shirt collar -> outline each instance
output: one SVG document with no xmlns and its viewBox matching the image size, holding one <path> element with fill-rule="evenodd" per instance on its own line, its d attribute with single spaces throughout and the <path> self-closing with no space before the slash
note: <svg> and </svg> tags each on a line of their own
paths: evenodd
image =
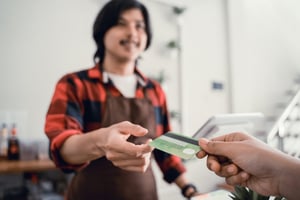
<svg viewBox="0 0 300 200">
<path fill-rule="evenodd" d="M 88 75 L 91 79 L 101 79 L 99 80 L 106 84 L 107 83 L 109 82 L 109 79 L 108 75 L 98 63 L 94 66 L 94 67 L 89 70 Z M 134 72 L 137 77 L 138 82 L 141 86 L 145 87 L 147 85 L 148 79 L 142 72 L 135 67 Z"/>
</svg>

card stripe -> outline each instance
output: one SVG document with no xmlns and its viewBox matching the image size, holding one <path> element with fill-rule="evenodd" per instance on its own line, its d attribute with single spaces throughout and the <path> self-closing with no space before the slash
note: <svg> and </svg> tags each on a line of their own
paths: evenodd
<svg viewBox="0 0 300 200">
<path fill-rule="evenodd" d="M 163 140 L 171 143 L 171 145 L 178 145 L 182 147 L 184 147 L 188 144 L 190 144 L 184 141 L 183 141 L 173 138 L 163 135 L 159 138 Z"/>
<path fill-rule="evenodd" d="M 179 134 L 170 133 L 172 132 L 168 132 L 163 135 L 165 136 L 176 139 L 186 142 L 191 144 L 199 146 L 198 145 L 198 141 L 193 139 L 178 135 Z"/>
</svg>

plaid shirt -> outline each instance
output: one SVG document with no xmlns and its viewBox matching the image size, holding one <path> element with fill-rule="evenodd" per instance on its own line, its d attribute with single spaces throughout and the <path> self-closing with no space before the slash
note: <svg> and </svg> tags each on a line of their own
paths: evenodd
<svg viewBox="0 0 300 200">
<path fill-rule="evenodd" d="M 102 127 L 101 121 L 105 108 L 106 94 L 107 88 L 112 96 L 120 96 L 121 94 L 116 88 L 105 72 L 101 71 L 98 64 L 92 68 L 73 73 L 68 74 L 62 77 L 57 83 L 53 97 L 46 116 L 45 132 L 50 141 L 50 148 L 51 156 L 57 166 L 65 171 L 73 171 L 85 167 L 89 163 L 84 163 L 81 165 L 71 165 L 65 162 L 60 156 L 59 151 L 65 140 L 70 136 L 77 134 L 82 134 Z M 135 67 L 135 73 L 138 78 L 138 84 L 135 98 L 144 98 L 144 90 L 147 90 L 147 97 L 151 100 L 155 110 L 156 120 L 156 135 L 159 136 L 164 133 L 170 131 L 169 119 L 165 95 L 160 85 L 156 82 L 147 78 L 139 71 Z M 164 179 L 171 184 L 178 176 L 186 170 L 179 158 L 155 149 L 154 152 L 154 157 L 164 175 Z"/>
</svg>

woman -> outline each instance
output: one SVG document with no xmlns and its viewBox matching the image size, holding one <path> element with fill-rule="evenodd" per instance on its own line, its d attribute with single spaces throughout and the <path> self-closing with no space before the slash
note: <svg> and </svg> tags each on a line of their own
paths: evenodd
<svg viewBox="0 0 300 200">
<path fill-rule="evenodd" d="M 182 190 L 184 196 L 189 197 L 196 193 L 196 189 L 193 185 L 188 183 L 184 175 L 185 169 L 179 158 L 151 148 L 147 142 L 170 130 L 165 94 L 159 84 L 143 75 L 137 68 L 137 61 L 142 52 L 150 46 L 152 36 L 148 12 L 144 5 L 137 1 L 131 0 L 112 0 L 105 5 L 96 18 L 93 29 L 93 36 L 97 46 L 97 50 L 94 56 L 95 66 L 89 69 L 65 75 L 57 84 L 46 118 L 45 131 L 51 142 L 51 154 L 57 166 L 66 171 L 75 169 L 76 173 L 71 183 L 67 195 L 69 199 L 134 199 L 153 200 L 158 199 L 154 177 L 150 163 L 152 151 L 157 162 L 164 175 L 164 179 L 170 183 L 175 182 Z"/>
</svg>

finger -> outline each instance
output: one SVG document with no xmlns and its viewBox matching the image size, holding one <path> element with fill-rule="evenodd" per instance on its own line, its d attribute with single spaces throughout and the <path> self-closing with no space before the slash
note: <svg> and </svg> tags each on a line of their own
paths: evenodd
<svg viewBox="0 0 300 200">
<path fill-rule="evenodd" d="M 230 142 L 214 141 L 210 141 L 204 138 L 202 138 L 199 140 L 199 144 L 202 149 L 209 154 L 225 156 L 226 157 L 231 156 L 235 151 L 235 149 L 234 142 Z"/>
<path fill-rule="evenodd" d="M 201 147 L 202 151 L 205 151 L 209 153 L 208 150 L 209 150 L 208 147 L 209 140 L 205 138 L 200 138 L 198 142 L 199 146 Z"/>
<path fill-rule="evenodd" d="M 213 141 L 231 142 L 235 142 L 247 140 L 252 139 L 256 139 L 256 138 L 246 133 L 238 132 L 234 132 L 232 133 L 226 134 L 210 139 Z"/>
<path fill-rule="evenodd" d="M 142 147 L 140 154 L 141 152 L 141 155 L 151 152 L 155 149 L 155 148 L 149 145 L 152 140 L 153 139 L 148 139 L 145 144 L 141 144 L 140 146 Z M 137 156 L 141 156 L 139 155 L 137 154 Z"/>
<path fill-rule="evenodd" d="M 128 156 L 135 157 L 141 157 L 145 154 L 152 152 L 154 148 L 147 144 L 136 145 L 133 143 L 125 141 L 123 141 L 123 142 L 119 144 L 114 147 L 111 148 L 111 152 L 112 154 L 116 153 L 121 153 L 119 154 L 124 156 L 122 157 L 128 158 Z M 115 154 L 116 157 L 117 154 Z"/>
<path fill-rule="evenodd" d="M 129 155 L 128 153 L 115 151 L 109 151 L 106 156 L 108 160 L 112 161 L 121 160 L 135 159 L 138 158 L 134 155 Z"/>
<path fill-rule="evenodd" d="M 147 163 L 146 159 L 142 158 L 137 158 L 139 159 L 135 159 L 119 160 L 113 161 L 113 164 L 119 167 L 123 167 L 134 166 L 141 167 L 147 164 Z"/>
<path fill-rule="evenodd" d="M 111 148 L 112 152 L 118 152 L 128 156 L 136 157 L 140 156 L 145 152 L 149 152 L 151 151 L 151 147 L 149 146 L 140 145 L 136 145 L 133 143 L 126 141 L 122 141 L 122 142 L 115 146 L 116 147 Z"/>
<path fill-rule="evenodd" d="M 129 160 L 125 160 L 113 162 L 114 165 L 118 167 L 123 169 L 137 171 L 141 172 L 145 172 L 148 167 L 150 163 L 150 161 L 149 157 L 144 157 L 146 158 L 135 159 Z"/>
<path fill-rule="evenodd" d="M 106 155 L 107 159 L 113 162 L 117 162 L 121 161 L 120 162 L 124 161 L 135 160 L 144 159 L 151 156 L 151 152 L 147 153 L 144 154 L 140 156 L 132 155 L 128 155 L 127 153 L 113 152 L 112 151 L 110 152 Z M 148 155 L 149 153 L 150 155 L 150 156 Z"/>
<path fill-rule="evenodd" d="M 151 154 L 151 152 L 155 149 L 148 144 L 144 144 L 140 145 L 136 145 L 141 148 L 136 152 L 135 156 L 136 154 L 136 157 L 144 157 L 146 153 L 147 154 Z"/>
<path fill-rule="evenodd" d="M 221 167 L 221 164 L 219 162 L 217 157 L 212 155 L 209 155 L 207 158 L 207 168 L 216 173 L 220 171 Z"/>
<path fill-rule="evenodd" d="M 203 150 L 199 151 L 196 155 L 199 159 L 205 158 L 204 157 L 208 154 L 204 151 Z"/>
<path fill-rule="evenodd" d="M 133 135 L 139 137 L 139 136 L 143 136 L 148 133 L 148 130 L 139 125 L 134 124 L 128 121 L 123 121 L 125 122 L 120 122 L 118 125 L 117 123 L 119 131 L 124 134 L 128 134 Z"/>
<path fill-rule="evenodd" d="M 145 144 L 149 145 L 150 143 L 151 141 L 152 143 L 152 139 L 147 139 L 146 143 Z"/>
<path fill-rule="evenodd" d="M 229 164 L 221 166 L 220 171 L 216 173 L 219 176 L 224 177 L 228 177 L 236 175 L 239 173 L 239 169 L 236 165 L 232 164 Z"/>
<path fill-rule="evenodd" d="M 249 180 L 251 176 L 250 174 L 245 171 L 241 171 L 241 173 L 240 171 L 238 175 L 242 178 L 240 179 L 244 181 L 242 182 L 245 182 Z"/>
<path fill-rule="evenodd" d="M 226 180 L 226 184 L 227 183 L 230 185 L 245 185 L 245 183 L 250 177 L 251 176 L 247 173 L 243 171 L 241 171 L 241 172 L 233 176 L 230 176 L 225 179 Z"/>
<path fill-rule="evenodd" d="M 147 139 L 147 140 L 144 144 L 140 144 L 140 146 L 147 147 L 151 147 L 149 148 L 154 149 L 154 147 L 150 146 L 150 142 L 152 142 L 152 139 Z"/>
</svg>

